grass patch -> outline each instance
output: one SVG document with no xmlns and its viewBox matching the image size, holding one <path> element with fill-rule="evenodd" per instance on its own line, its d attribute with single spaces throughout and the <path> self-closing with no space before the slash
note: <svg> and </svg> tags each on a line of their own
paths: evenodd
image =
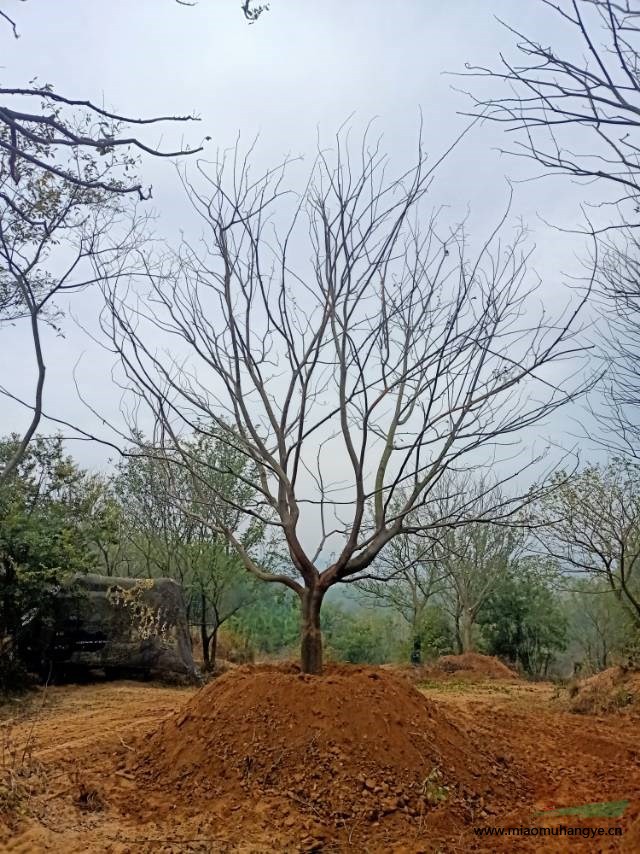
<svg viewBox="0 0 640 854">
<path fill-rule="evenodd" d="M 623 815 L 629 803 L 628 799 L 611 802 L 602 802 L 594 803 L 578 806 L 567 807 L 544 811 L 539 811 L 534 814 L 537 816 L 551 817 L 572 816 L 578 816 L 584 818 L 618 818 Z"/>
</svg>

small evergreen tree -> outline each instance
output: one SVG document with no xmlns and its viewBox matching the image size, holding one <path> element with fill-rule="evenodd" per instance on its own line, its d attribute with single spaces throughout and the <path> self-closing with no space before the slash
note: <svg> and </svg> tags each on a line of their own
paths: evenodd
<svg viewBox="0 0 640 854">
<path fill-rule="evenodd" d="M 523 561 L 509 570 L 500 580 L 484 607 L 479 619 L 485 640 L 487 652 L 510 661 L 532 676 L 545 676 L 555 654 L 565 648 L 567 643 L 567 618 L 551 584 L 549 574 L 538 566 Z"/>
</svg>

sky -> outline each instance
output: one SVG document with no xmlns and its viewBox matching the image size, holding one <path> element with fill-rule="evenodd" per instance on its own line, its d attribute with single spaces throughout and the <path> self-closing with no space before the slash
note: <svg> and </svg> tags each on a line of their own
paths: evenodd
<svg viewBox="0 0 640 854">
<path fill-rule="evenodd" d="M 452 75 L 464 71 L 465 63 L 495 66 L 500 51 L 513 55 L 514 36 L 500 25 L 498 18 L 529 34 L 565 47 L 567 35 L 541 3 L 534 0 L 400 0 L 273 0 L 255 25 L 247 25 L 236 0 L 202 0 L 190 8 L 168 0 L 27 0 L 5 0 L 2 7 L 16 19 L 21 39 L 2 31 L 2 83 L 20 85 L 35 77 L 69 96 L 89 99 L 129 115 L 198 114 L 200 122 L 154 128 L 144 134 L 145 141 L 169 148 L 185 142 L 193 146 L 209 135 L 204 157 L 214 158 L 217 150 L 256 137 L 256 169 L 272 166 L 289 153 L 312 160 L 318 140 L 329 145 L 337 129 L 348 120 L 356 131 L 374 118 L 395 172 L 410 165 L 421 116 L 425 148 L 437 158 L 467 125 L 471 99 L 458 89 L 472 89 L 481 94 L 486 83 Z M 525 221 L 536 247 L 531 264 L 542 279 L 542 300 L 548 308 L 558 308 L 568 300 L 567 282 L 583 273 L 584 241 L 551 227 L 549 223 L 572 229 L 580 219 L 580 207 L 594 190 L 557 177 L 533 181 L 535 164 L 499 153 L 507 142 L 502 126 L 476 126 L 439 169 L 431 191 L 433 207 L 445 206 L 454 220 L 468 215 L 471 239 L 480 242 L 506 209 L 510 183 L 515 189 L 507 229 Z M 67 317 L 63 337 L 46 336 L 48 370 L 44 409 L 93 432 L 101 426 L 76 394 L 74 372 L 84 397 L 109 417 L 117 416 L 120 394 L 110 381 L 112 358 Z M 146 157 L 140 170 L 145 183 L 153 185 L 153 199 L 146 205 L 157 216 L 156 229 L 170 243 L 194 227 L 173 163 Z M 0 343 L 0 382 L 23 395 L 33 382 L 33 361 L 25 328 L 4 329 Z M 101 300 L 87 292 L 61 307 L 93 329 Z M 103 467 L 110 452 L 95 444 L 75 444 L 69 448 L 83 465 Z M 577 410 L 557 415 L 550 429 L 559 443 L 572 444 Z M 21 429 L 28 415 L 14 405 L 0 403 L 2 433 Z"/>
</svg>

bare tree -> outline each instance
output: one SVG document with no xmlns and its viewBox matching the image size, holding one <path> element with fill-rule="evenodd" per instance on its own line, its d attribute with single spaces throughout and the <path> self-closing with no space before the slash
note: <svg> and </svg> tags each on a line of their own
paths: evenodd
<svg viewBox="0 0 640 854">
<path fill-rule="evenodd" d="M 215 668 L 217 650 L 218 634 L 221 627 L 241 610 L 256 599 L 256 588 L 241 576 L 238 557 L 228 544 L 226 546 L 218 541 L 213 541 L 210 548 L 200 556 L 203 560 L 192 560 L 193 579 L 191 585 L 192 597 L 196 598 L 196 607 L 192 623 L 199 625 L 204 669 L 209 672 Z"/>
<path fill-rule="evenodd" d="M 55 324 L 54 297 L 93 282 L 90 269 L 83 280 L 82 262 L 98 250 L 98 232 L 107 233 L 104 215 L 100 224 L 92 213 L 99 200 L 105 211 L 110 200 L 132 195 L 144 200 L 152 194 L 135 178 L 136 155 L 144 153 L 167 158 L 202 150 L 183 147 L 175 151 L 162 151 L 131 134 L 126 127 L 154 125 L 168 121 L 189 122 L 194 116 L 172 116 L 149 118 L 127 118 L 88 101 L 68 97 L 54 91 L 50 85 L 0 86 L 0 263 L 0 326 L 23 320 L 29 324 L 37 375 L 33 400 L 23 400 L 2 386 L 0 392 L 32 409 L 32 417 L 21 438 L 14 455 L 0 471 L 0 482 L 14 473 L 43 417 L 43 395 L 46 368 L 42 337 L 43 324 Z M 60 275 L 47 267 L 53 248 L 66 245 L 67 250 L 74 241 L 72 260 Z M 19 38 L 16 20 L 0 6 L 0 24 L 8 25 L 8 32 Z M 92 219 L 95 227 L 92 237 L 86 231 L 87 220 Z"/>
<path fill-rule="evenodd" d="M 152 190 L 124 173 L 118 180 L 110 180 L 105 173 L 102 177 L 88 177 L 65 167 L 65 152 L 69 150 L 92 151 L 111 160 L 112 165 L 117 165 L 120 151 L 144 153 L 158 157 L 170 158 L 202 151 L 202 146 L 163 151 L 126 132 L 125 126 L 154 124 L 162 122 L 182 122 L 196 119 L 192 116 L 165 116 L 146 119 L 125 117 L 101 108 L 89 101 L 69 98 L 56 93 L 46 85 L 38 88 L 3 86 L 0 91 L 3 102 L 0 106 L 0 153 L 7 155 L 12 182 L 17 185 L 22 181 L 26 166 L 34 167 L 46 174 L 51 174 L 79 187 L 102 190 L 117 195 L 134 195 L 142 200 L 150 198 Z M 35 110 L 17 106 L 18 99 L 31 98 L 39 105 Z M 77 125 L 78 109 L 83 111 L 84 129 L 79 131 Z M 0 197 L 5 204 L 11 205 L 11 196 L 2 191 Z M 42 156 L 42 147 L 54 152 L 50 160 Z M 76 112 L 71 116 L 63 113 L 63 108 L 71 108 Z M 12 107 L 11 97 L 16 101 L 16 107 Z"/>
<path fill-rule="evenodd" d="M 438 489 L 440 503 L 439 516 L 446 519 L 455 508 L 456 498 L 452 503 L 452 496 L 465 495 L 470 522 L 458 526 L 442 529 L 437 539 L 436 556 L 440 569 L 447 581 L 443 599 L 454 622 L 459 652 L 463 653 L 475 650 L 474 629 L 481 611 L 498 584 L 517 560 L 522 550 L 524 530 L 515 526 L 491 525 L 483 521 L 491 507 L 505 502 L 498 488 L 494 489 L 490 480 L 474 479 L 472 475 L 464 475 Z"/>
<path fill-rule="evenodd" d="M 640 626 L 640 473 L 636 464 L 622 459 L 614 460 L 605 467 L 591 466 L 565 482 L 533 507 L 532 519 L 538 542 L 547 554 L 554 558 L 566 573 L 582 573 L 607 585 L 630 615 L 636 626 Z"/>
<path fill-rule="evenodd" d="M 604 406 L 593 404 L 592 410 L 599 427 L 594 430 L 594 437 L 612 453 L 638 459 L 640 452 L 640 244 L 636 228 L 620 226 L 601 239 L 595 293 L 603 322 L 598 325 L 600 354 L 606 369 L 602 391 Z"/>
<path fill-rule="evenodd" d="M 477 114 L 506 125 L 519 139 L 509 152 L 532 158 L 546 169 L 586 179 L 605 178 L 621 190 L 623 199 L 631 199 L 636 205 L 640 189 L 640 146 L 636 135 L 640 125 L 640 5 L 637 0 L 539 0 L 549 11 L 547 31 L 567 40 L 560 51 L 541 43 L 509 25 L 503 25 L 517 39 L 518 63 L 501 54 L 498 68 L 487 68 L 467 64 L 468 73 L 504 82 L 508 88 L 504 95 L 496 94 L 486 98 L 474 97 Z M 566 137 L 566 131 L 572 127 L 581 129 L 581 133 Z"/>
<path fill-rule="evenodd" d="M 412 663 L 420 663 L 422 656 L 422 639 L 428 606 L 443 589 L 444 575 L 435 554 L 434 539 L 404 534 L 393 539 L 380 554 L 364 578 L 356 585 L 367 597 L 399 614 L 409 628 L 411 643 L 410 659 Z"/>
<path fill-rule="evenodd" d="M 578 355 L 575 304 L 552 319 L 530 301 L 537 282 L 528 283 L 523 235 L 510 245 L 502 244 L 497 228 L 473 255 L 462 227 L 438 229 L 436 217 L 425 212 L 424 203 L 434 169 L 420 145 L 416 165 L 396 178 L 388 178 L 386 160 L 366 136 L 356 156 L 339 134 L 335 153 L 320 152 L 303 193 L 287 194 L 284 183 L 287 165 L 253 178 L 247 156 L 236 150 L 213 165 L 199 164 L 200 189 L 184 181 L 205 229 L 201 243 L 152 262 L 145 256 L 140 275 L 105 287 L 104 331 L 120 361 L 123 385 L 136 397 L 136 409 L 150 411 L 162 429 L 155 438 L 179 452 L 187 469 L 198 470 L 182 434 L 217 428 L 231 447 L 248 457 L 257 470 L 256 496 L 237 511 L 278 530 L 286 543 L 290 562 L 278 571 L 268 570 L 221 520 L 217 526 L 256 577 L 289 586 L 300 597 L 302 613 L 302 668 L 307 673 L 322 672 L 321 604 L 330 586 L 359 577 L 395 537 L 460 523 L 465 515 L 465 498 L 449 507 L 447 520 L 427 512 L 428 523 L 411 521 L 417 508 L 430 505 L 434 488 L 448 471 L 461 467 L 493 467 L 502 447 L 517 442 L 517 433 L 535 424 L 584 390 L 589 382 L 567 377 L 561 363 Z M 484 508 L 485 518 L 509 517 L 527 497 L 519 494 Z M 531 464 L 521 455 L 514 467 L 521 472 Z M 518 477 L 512 468 L 502 480 Z"/>
<path fill-rule="evenodd" d="M 132 194 L 140 199 L 151 197 L 151 187 L 146 187 L 126 172 L 115 179 L 112 170 L 103 171 L 101 175 L 89 175 L 65 167 L 68 151 L 91 153 L 112 159 L 112 167 L 122 161 L 124 151 L 128 158 L 132 152 L 165 158 L 202 152 L 202 146 L 182 146 L 174 150 L 164 150 L 140 138 L 132 128 L 140 129 L 151 126 L 198 121 L 195 115 L 172 115 L 149 117 L 132 117 L 108 110 L 89 100 L 66 96 L 54 90 L 51 85 L 29 85 L 23 86 L 0 86 L 0 154 L 7 157 L 11 179 L 16 186 L 23 179 L 23 173 L 34 169 L 63 178 L 74 185 L 120 195 Z M 268 4 L 254 4 L 249 0 L 243 0 L 241 10 L 248 23 L 255 23 L 268 8 Z M 0 5 L 0 23 L 6 24 L 6 32 L 17 39 L 20 35 L 16 19 Z M 9 206 L 13 200 L 12 195 L 0 190 L 0 198 Z M 174 0 L 181 5 L 190 6 L 197 4 L 186 0 Z M 80 114 L 82 119 L 80 128 L 78 118 Z"/>
<path fill-rule="evenodd" d="M 98 257 L 113 264 L 116 256 L 125 259 L 136 240 L 136 230 L 118 200 L 101 190 L 70 182 L 51 173 L 40 173 L 34 165 L 29 167 L 20 186 L 14 185 L 8 158 L 0 154 L 0 192 L 12 202 L 4 207 L 0 202 L 0 329 L 21 324 L 27 327 L 32 346 L 35 374 L 33 395 L 29 398 L 10 389 L 4 380 L 0 387 L 0 395 L 18 402 L 32 411 L 13 455 L 0 470 L 0 484 L 14 473 L 42 419 L 46 368 L 44 330 L 48 327 L 58 333 L 63 315 L 55 300 L 93 285 L 98 281 L 93 264 Z M 92 185 L 111 170 L 110 164 L 98 163 L 94 158 L 75 154 L 72 167 Z"/>
<path fill-rule="evenodd" d="M 585 578 L 576 583 L 568 599 L 568 603 L 570 607 L 571 633 L 575 638 L 586 663 L 589 673 L 596 673 L 611 666 L 616 655 L 622 656 L 632 634 L 629 623 L 629 616 L 608 584 L 600 578 Z M 583 661 L 575 661 L 574 667 L 575 672 L 582 672 Z"/>
<path fill-rule="evenodd" d="M 639 350 L 640 336 L 637 222 L 640 200 L 640 6 L 639 0 L 538 0 L 548 11 L 549 31 L 565 37 L 561 49 L 544 44 L 505 24 L 508 31 L 517 39 L 518 61 L 512 61 L 502 54 L 497 69 L 467 65 L 470 74 L 507 84 L 504 92 L 491 93 L 489 98 L 473 97 L 477 114 L 504 124 L 517 141 L 509 153 L 535 159 L 545 170 L 592 181 L 603 178 L 618 191 L 619 218 L 597 230 L 588 225 L 598 255 L 601 308 L 609 322 L 605 327 L 599 322 L 600 353 L 607 370 L 603 386 L 604 408 L 594 404 L 593 414 L 603 428 L 592 437 L 615 453 L 638 455 L 638 395 L 640 391 Z M 633 214 L 624 210 L 630 200 Z M 593 200 L 596 205 L 604 201 L 602 196 Z"/>
<path fill-rule="evenodd" d="M 398 537 L 389 544 L 374 565 L 375 573 L 369 572 L 365 580 L 358 585 L 369 595 L 394 607 L 412 627 L 414 650 L 419 650 L 420 625 L 428 603 L 437 597 L 453 621 L 459 652 L 474 650 L 473 629 L 483 606 L 517 557 L 521 549 L 523 533 L 514 520 L 514 525 L 491 525 L 486 520 L 491 518 L 491 508 L 503 506 L 507 503 L 499 489 L 493 489 L 491 478 L 474 478 L 473 474 L 458 474 L 443 477 L 432 491 L 432 499 L 428 511 L 433 518 L 427 518 L 424 506 L 411 515 L 410 523 L 426 532 L 426 536 L 415 534 Z M 442 528 L 436 526 L 438 520 L 446 520 Z M 447 524 L 452 517 L 458 521 L 456 525 Z"/>
</svg>

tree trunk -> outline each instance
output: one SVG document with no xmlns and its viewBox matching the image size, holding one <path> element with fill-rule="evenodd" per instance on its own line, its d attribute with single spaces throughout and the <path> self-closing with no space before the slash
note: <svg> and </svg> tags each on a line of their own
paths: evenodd
<svg viewBox="0 0 640 854">
<path fill-rule="evenodd" d="M 215 669 L 216 662 L 217 646 L 217 640 L 218 628 L 217 624 L 213 629 L 211 634 L 209 638 L 209 653 L 208 657 L 209 663 L 209 669 L 211 670 Z"/>
<path fill-rule="evenodd" d="M 463 651 L 463 645 L 461 631 L 461 612 L 457 610 L 454 616 L 454 630 L 455 650 L 456 654 L 461 654 Z"/>
<path fill-rule="evenodd" d="M 630 590 L 625 580 L 621 577 L 620 583 L 621 585 L 621 591 L 624 598 L 626 598 L 626 608 L 635 622 L 636 626 L 640 627 L 640 602 Z"/>
<path fill-rule="evenodd" d="M 609 665 L 609 655 L 607 642 L 603 638 L 602 644 L 601 667 L 602 670 L 607 669 Z"/>
<path fill-rule="evenodd" d="M 301 667 L 303 673 L 321 675 L 323 666 L 323 646 L 320 622 L 320 611 L 324 593 L 317 588 L 306 588 L 301 598 Z"/>
<path fill-rule="evenodd" d="M 207 614 L 206 609 L 206 600 L 204 594 L 201 594 L 201 604 L 200 627 L 201 641 L 203 660 L 203 669 L 207 672 L 211 670 L 211 665 L 209 651 L 209 645 L 210 639 L 208 634 L 206 618 Z"/>
<path fill-rule="evenodd" d="M 2 572 L 0 576 L 0 600 L 1 604 L 0 613 L 0 634 L 11 637 L 15 642 L 19 620 L 18 609 L 16 603 L 16 575 L 15 568 L 8 561 L 3 564 Z"/>
<path fill-rule="evenodd" d="M 422 642 L 419 633 L 414 633 L 412 636 L 412 645 L 410 653 L 410 664 L 417 666 L 422 663 Z"/>
<path fill-rule="evenodd" d="M 460 625 L 460 641 L 463 653 L 472 652 L 474 647 L 472 635 L 473 621 L 473 617 L 469 609 L 464 609 L 461 616 Z"/>
<path fill-rule="evenodd" d="M 209 654 L 209 639 L 206 625 L 203 620 L 200 628 L 202 652 L 203 658 L 203 669 L 208 672 L 211 668 Z"/>
<path fill-rule="evenodd" d="M 419 618 L 417 608 L 414 607 L 412 614 L 411 625 L 411 648 L 409 656 L 411 665 L 420 665 L 422 662 L 422 641 L 419 629 Z"/>
</svg>

